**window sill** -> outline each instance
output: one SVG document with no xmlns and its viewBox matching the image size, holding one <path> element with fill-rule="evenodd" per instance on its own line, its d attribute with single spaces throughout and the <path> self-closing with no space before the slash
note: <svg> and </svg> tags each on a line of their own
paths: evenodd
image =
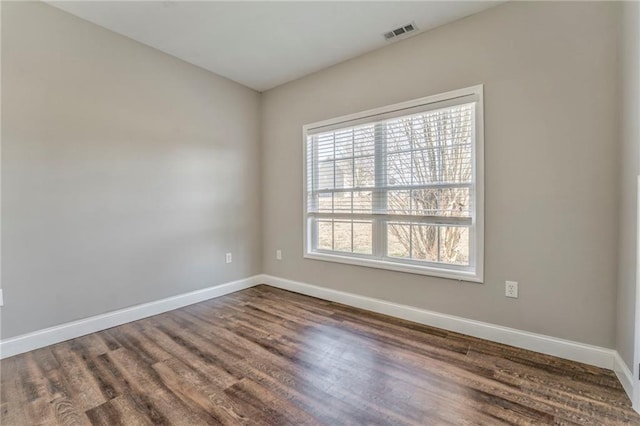
<svg viewBox="0 0 640 426">
<path fill-rule="evenodd" d="M 393 271 L 424 275 L 476 283 L 483 283 L 483 277 L 475 272 L 454 270 L 430 267 L 411 264 L 406 264 L 398 262 L 391 262 L 383 260 L 353 257 L 313 252 L 305 252 L 304 258 L 309 259 L 353 265 Z"/>
</svg>

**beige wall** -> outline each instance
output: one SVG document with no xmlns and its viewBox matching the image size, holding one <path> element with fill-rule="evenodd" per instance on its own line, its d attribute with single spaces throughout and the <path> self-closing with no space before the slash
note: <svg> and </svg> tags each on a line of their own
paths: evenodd
<svg viewBox="0 0 640 426">
<path fill-rule="evenodd" d="M 620 99 L 621 103 L 620 118 L 620 139 L 621 143 L 620 160 L 620 186 L 619 246 L 618 251 L 619 262 L 617 297 L 616 349 L 632 372 L 635 322 L 636 290 L 637 228 L 637 181 L 640 171 L 640 4 L 636 2 L 625 2 L 622 9 L 623 16 L 621 28 Z"/>
<path fill-rule="evenodd" d="M 615 291 L 617 235 L 618 134 L 617 129 L 617 29 L 620 5 L 612 3 L 532 3 L 511 2 L 265 92 L 262 101 L 262 128 L 263 266 L 268 274 L 483 321 L 612 348 L 615 337 Z M 486 191 L 485 281 L 483 285 L 311 260 L 302 259 L 302 129 L 303 124 L 477 84 L 485 84 L 485 174 Z M 520 281 L 520 299 L 504 298 L 504 280 Z M 275 261 L 275 249 L 283 249 L 283 261 Z"/>
<path fill-rule="evenodd" d="M 41 3 L 2 3 L 2 283 L 6 305 L 2 309 L 2 339 L 84 317 L 249 276 L 261 271 L 258 140 L 259 94 L 239 85 Z M 224 264 L 224 252 L 233 251 L 234 263 Z"/>
</svg>

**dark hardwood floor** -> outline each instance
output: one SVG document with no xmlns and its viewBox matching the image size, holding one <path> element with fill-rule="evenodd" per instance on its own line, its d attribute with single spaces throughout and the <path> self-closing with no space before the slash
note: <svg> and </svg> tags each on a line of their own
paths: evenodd
<svg viewBox="0 0 640 426">
<path fill-rule="evenodd" d="M 457 425 L 474 424 L 578 424 L 611 425 L 640 423 L 615 375 L 610 371 L 436 329 L 260 285 L 247 290 L 17 356 L 1 360 L 1 425 L 98 424 L 102 425 L 297 424 L 356 425 L 383 424 Z"/>
</svg>

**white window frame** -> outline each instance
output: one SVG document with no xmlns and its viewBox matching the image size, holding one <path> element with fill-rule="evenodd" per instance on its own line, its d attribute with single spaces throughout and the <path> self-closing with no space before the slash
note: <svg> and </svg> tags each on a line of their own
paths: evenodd
<svg viewBox="0 0 640 426">
<path fill-rule="evenodd" d="M 483 85 L 474 86 L 374 109 L 304 125 L 303 131 L 303 258 L 425 275 L 479 283 L 483 283 L 484 259 L 484 125 L 483 102 Z M 414 111 L 420 112 L 441 107 L 451 101 L 455 104 L 457 100 L 464 97 L 471 97 L 475 99 L 475 133 L 472 137 L 473 175 L 472 189 L 474 194 L 472 217 L 469 235 L 470 267 L 464 268 L 454 265 L 442 264 L 442 266 L 424 265 L 424 262 L 386 257 L 380 258 L 370 258 L 366 255 L 350 253 L 324 252 L 313 249 L 313 229 L 308 212 L 307 185 L 307 136 L 310 131 L 337 129 L 345 125 L 350 126 L 383 119 L 390 117 L 407 115 Z M 386 235 L 379 235 L 372 240 L 386 245 Z M 379 231 L 383 228 L 378 226 Z"/>
</svg>

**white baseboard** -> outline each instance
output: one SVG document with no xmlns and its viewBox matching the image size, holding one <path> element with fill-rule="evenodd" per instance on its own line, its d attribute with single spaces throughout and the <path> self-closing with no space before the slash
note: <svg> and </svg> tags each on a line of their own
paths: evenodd
<svg viewBox="0 0 640 426">
<path fill-rule="evenodd" d="M 633 402 L 633 375 L 626 364 L 617 351 L 615 351 L 614 356 L 614 365 L 613 370 L 623 387 L 629 397 Z"/>
<path fill-rule="evenodd" d="M 307 295 L 444 329 L 484 339 L 609 369 L 615 370 L 626 391 L 633 382 L 624 364 L 614 350 L 580 343 L 440 313 L 313 285 L 267 275 L 257 275 L 252 277 L 172 297 L 127 308 L 67 323 L 0 341 L 0 359 L 127 323 L 251 287 L 261 283 Z"/>
<path fill-rule="evenodd" d="M 255 286 L 261 282 L 260 275 L 243 279 L 187 293 L 98 315 L 48 328 L 0 341 L 0 359 L 6 358 L 15 355 L 99 331 L 162 313 L 172 310 Z"/>
<path fill-rule="evenodd" d="M 355 307 L 439 328 L 464 334 L 533 351 L 608 369 L 613 370 L 615 350 L 576 342 L 487 323 L 435 312 L 359 295 L 267 275 L 261 275 L 262 282 L 271 286 Z"/>
</svg>

